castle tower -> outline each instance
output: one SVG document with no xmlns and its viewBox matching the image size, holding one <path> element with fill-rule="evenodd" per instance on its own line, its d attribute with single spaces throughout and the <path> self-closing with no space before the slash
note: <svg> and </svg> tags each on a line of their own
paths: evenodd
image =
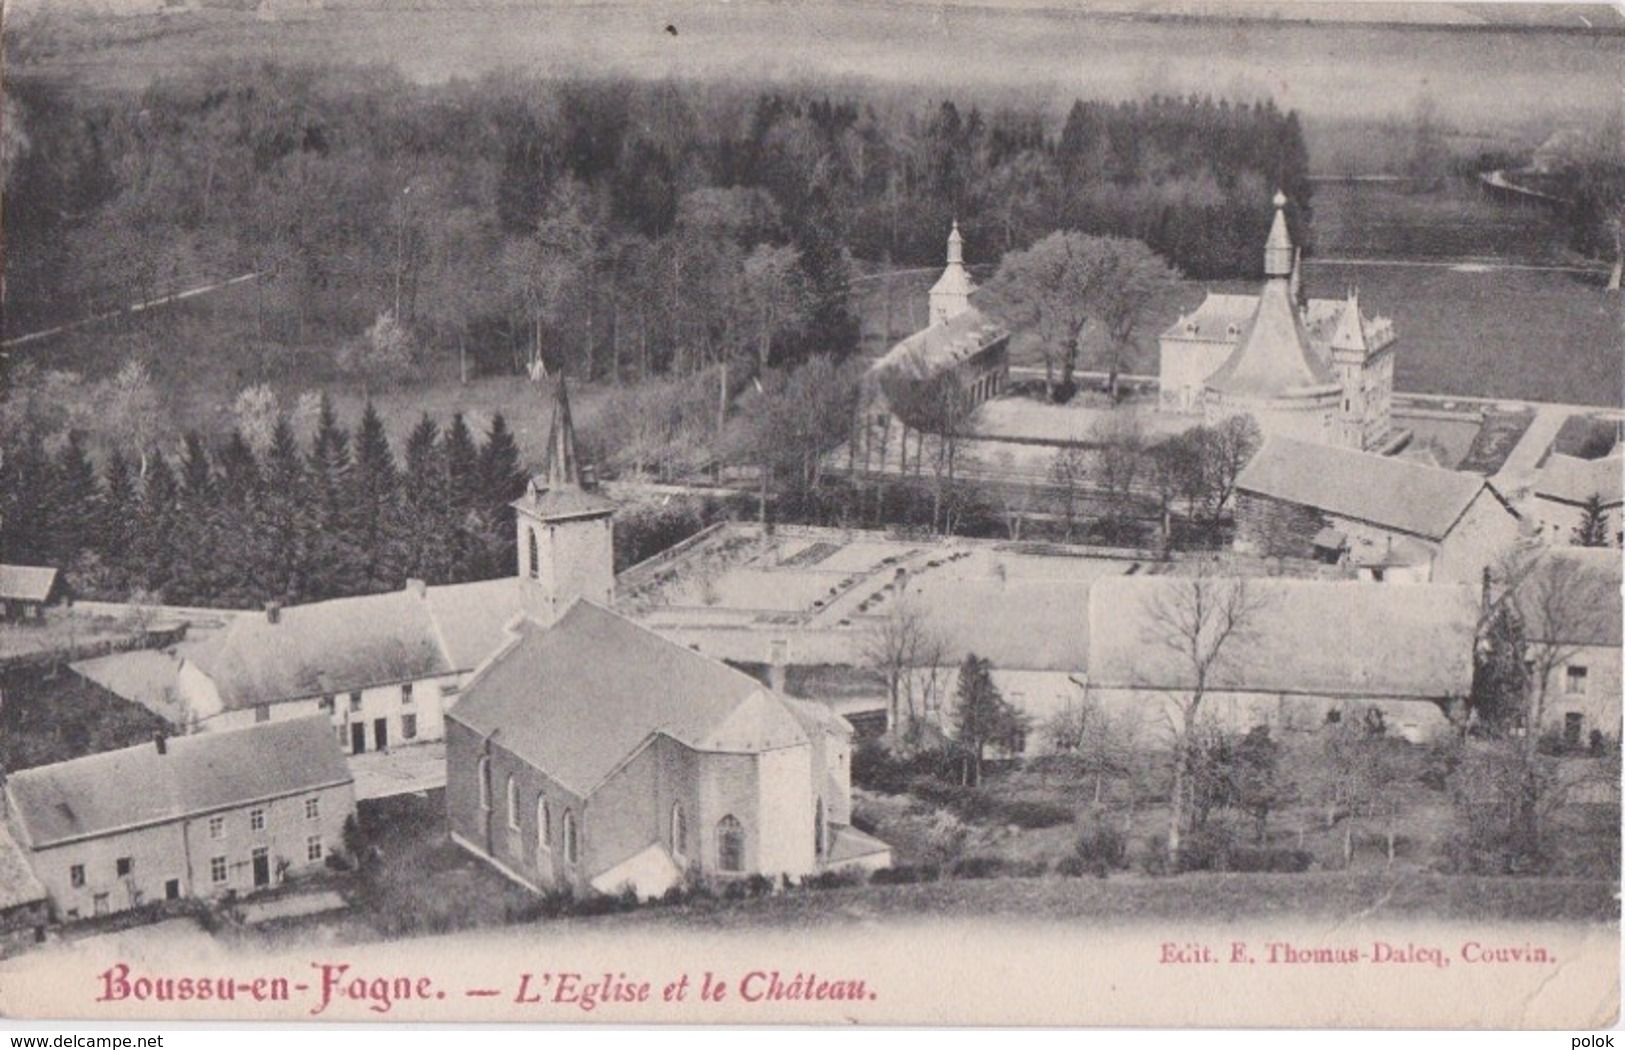
<svg viewBox="0 0 1625 1050">
<path fill-rule="evenodd" d="M 1341 399 L 1335 419 L 1333 444 L 1359 450 L 1365 447 L 1368 410 L 1366 383 L 1366 364 L 1370 349 L 1366 340 L 1356 291 L 1351 289 L 1330 344 L 1334 372 L 1341 391 Z"/>
<path fill-rule="evenodd" d="M 1265 248 L 1265 276 L 1270 279 L 1285 278 L 1294 282 L 1296 277 L 1295 254 L 1289 235 L 1284 213 L 1287 198 L 1279 189 L 1273 199 L 1275 214 Z"/>
<path fill-rule="evenodd" d="M 969 296 L 975 288 L 963 264 L 962 251 L 963 240 L 955 220 L 947 244 L 947 265 L 942 275 L 929 292 L 929 324 L 934 326 L 943 323 L 969 309 Z"/>
<path fill-rule="evenodd" d="M 612 601 L 614 584 L 612 522 L 615 504 L 597 492 L 595 480 L 579 465 L 566 385 L 562 376 L 555 388 L 554 407 L 542 472 L 530 479 L 524 496 L 512 504 L 517 513 L 519 577 L 522 583 L 526 613 L 539 623 L 551 624 L 580 596 L 608 606 Z"/>
</svg>

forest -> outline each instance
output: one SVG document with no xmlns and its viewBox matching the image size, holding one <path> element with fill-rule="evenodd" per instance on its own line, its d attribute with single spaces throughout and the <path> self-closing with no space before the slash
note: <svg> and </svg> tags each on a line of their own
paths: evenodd
<svg viewBox="0 0 1625 1050">
<path fill-rule="evenodd" d="M 905 95 L 845 96 L 721 83 L 496 78 L 422 86 L 381 68 L 256 65 L 176 73 L 135 94 L 86 92 L 47 77 L 17 77 L 9 100 L 6 201 L 8 336 L 248 272 L 277 276 L 240 329 L 247 344 L 330 347 L 335 370 L 366 385 L 398 381 L 427 359 L 463 361 L 465 374 L 558 371 L 583 379 L 685 374 L 736 359 L 755 369 L 853 349 L 856 339 L 848 282 L 869 269 L 940 265 L 946 228 L 958 218 L 971 264 L 989 264 L 1059 228 L 1140 239 L 1190 277 L 1250 276 L 1276 186 L 1290 196 L 1299 244 L 1311 242 L 1307 152 L 1297 115 L 1266 103 L 1239 106 L 1205 97 L 1075 102 L 1058 128 L 1039 105 L 983 111 L 972 104 Z M 245 347 L 184 347 L 190 353 L 245 353 Z M 394 337 L 367 339 L 381 325 Z"/>
</svg>

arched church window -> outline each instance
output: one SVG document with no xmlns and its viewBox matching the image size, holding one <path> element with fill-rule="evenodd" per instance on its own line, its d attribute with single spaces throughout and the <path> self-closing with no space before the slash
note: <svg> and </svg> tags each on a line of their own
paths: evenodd
<svg viewBox="0 0 1625 1050">
<path fill-rule="evenodd" d="M 572 865 L 579 863 L 579 835 L 575 817 L 572 811 L 567 810 L 563 818 L 563 842 L 566 861 Z"/>
<path fill-rule="evenodd" d="M 482 757 L 479 761 L 477 772 L 478 781 L 479 803 L 480 807 L 487 810 L 491 808 L 491 774 L 489 757 Z"/>
<path fill-rule="evenodd" d="M 537 836 L 538 848 L 539 852 L 550 852 L 552 844 L 549 806 L 546 797 L 539 795 L 536 804 Z"/>
<path fill-rule="evenodd" d="M 671 845 L 674 856 L 681 858 L 687 854 L 688 848 L 688 833 L 685 813 L 681 802 L 676 802 L 673 807 L 671 818 Z"/>
<path fill-rule="evenodd" d="M 718 869 L 723 872 L 735 873 L 744 871 L 744 828 L 738 820 L 730 814 L 722 818 L 717 827 Z"/>
<path fill-rule="evenodd" d="M 827 837 L 824 804 L 820 796 L 816 802 L 815 808 L 814 833 L 815 857 L 822 861 L 827 848 Z"/>
<path fill-rule="evenodd" d="M 539 543 L 537 533 L 534 528 L 527 528 L 528 546 L 527 555 L 528 559 L 527 570 L 529 577 L 538 580 L 540 571 L 539 560 Z"/>
<path fill-rule="evenodd" d="M 505 787 L 506 817 L 507 825 L 510 829 L 517 830 L 520 826 L 518 785 L 511 774 L 506 777 Z"/>
</svg>

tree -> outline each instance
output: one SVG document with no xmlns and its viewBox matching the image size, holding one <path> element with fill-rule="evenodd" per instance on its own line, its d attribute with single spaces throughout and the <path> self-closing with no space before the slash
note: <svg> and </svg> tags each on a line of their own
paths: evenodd
<svg viewBox="0 0 1625 1050">
<path fill-rule="evenodd" d="M 149 465 L 149 452 L 158 439 L 160 423 L 158 396 L 146 366 L 139 360 L 132 358 L 124 363 L 116 374 L 98 387 L 99 410 L 106 428 L 120 446 L 137 450 L 140 460 L 140 471 L 144 478 Z"/>
<path fill-rule="evenodd" d="M 1245 650 L 1253 638 L 1259 616 L 1266 609 L 1263 600 L 1243 579 L 1216 576 L 1212 564 L 1202 561 L 1193 576 L 1173 578 L 1146 598 L 1144 640 L 1151 653 L 1147 657 L 1171 699 L 1173 740 L 1173 775 L 1167 843 L 1170 862 L 1177 868 L 1184 826 L 1190 811 L 1191 780 L 1199 759 L 1198 736 L 1204 701 L 1222 673 L 1236 664 L 1238 650 Z"/>
<path fill-rule="evenodd" d="M 1072 543 L 1078 516 L 1078 503 L 1086 488 L 1089 476 L 1086 452 L 1080 446 L 1068 445 L 1057 450 L 1050 466 L 1048 480 L 1056 494 L 1065 530 L 1065 542 Z"/>
<path fill-rule="evenodd" d="M 342 371 L 357 378 L 367 390 L 385 388 L 409 377 L 415 364 L 416 350 L 411 330 L 390 309 L 379 313 L 373 324 L 358 338 L 341 342 L 336 355 L 336 363 Z"/>
<path fill-rule="evenodd" d="M 1122 238 L 1090 236 L 1076 231 L 1061 231 L 1048 235 L 1028 249 L 1006 254 L 993 278 L 977 293 L 977 304 L 1012 327 L 1029 327 L 1038 335 L 1046 370 L 1046 392 L 1053 400 L 1068 401 L 1076 389 L 1074 374 L 1084 349 L 1085 331 L 1092 321 L 1101 325 L 1105 340 L 1102 355 L 1108 371 L 1110 392 L 1115 396 L 1117 377 L 1144 311 L 1158 291 L 1174 282 L 1176 274 L 1143 243 Z"/>
<path fill-rule="evenodd" d="M 256 455 L 264 456 L 271 447 L 276 426 L 282 415 L 278 398 L 274 389 L 267 384 L 261 384 L 240 390 L 234 401 L 232 409 L 237 431 Z"/>
<path fill-rule="evenodd" d="M 912 739 L 921 715 L 933 704 L 936 670 L 947 662 L 946 646 L 938 633 L 928 624 L 923 611 L 906 593 L 906 578 L 899 578 L 894 585 L 895 594 L 886 613 L 868 627 L 859 643 L 860 661 L 883 681 L 888 701 L 888 725 L 904 739 Z"/>
<path fill-rule="evenodd" d="M 743 260 L 741 287 L 744 307 L 754 334 L 758 368 L 763 372 L 771 365 L 776 337 L 785 332 L 799 332 L 810 314 L 812 305 L 800 263 L 800 253 L 792 247 L 776 247 L 763 244 L 758 246 Z"/>
<path fill-rule="evenodd" d="M 1608 517 L 1601 492 L 1589 495 L 1582 506 L 1580 520 L 1573 531 L 1573 541 L 1575 545 L 1585 547 L 1604 547 L 1611 546 L 1610 538 L 1608 534 Z"/>
<path fill-rule="evenodd" d="M 1096 425 L 1091 435 L 1091 441 L 1099 446 L 1098 463 L 1098 482 L 1105 504 L 1105 516 L 1114 533 L 1121 523 L 1135 517 L 1140 505 L 1135 495 L 1145 461 L 1147 441 L 1143 421 L 1137 412 L 1122 410 L 1113 413 Z"/>
<path fill-rule="evenodd" d="M 960 668 L 956 690 L 956 701 L 953 716 L 955 739 L 963 750 L 966 760 L 963 782 L 971 786 L 979 786 L 982 780 L 982 768 L 988 746 L 1018 753 L 1029 727 L 1029 718 L 1004 699 L 992 679 L 990 661 L 968 653 Z"/>
</svg>

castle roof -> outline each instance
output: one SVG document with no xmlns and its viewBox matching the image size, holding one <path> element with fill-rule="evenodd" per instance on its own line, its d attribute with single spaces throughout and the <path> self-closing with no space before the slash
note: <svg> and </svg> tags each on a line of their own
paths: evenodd
<svg viewBox="0 0 1625 1050">
<path fill-rule="evenodd" d="M 527 622 L 520 627 L 520 638 L 476 674 L 449 717 L 537 768 L 584 799 L 654 734 L 664 734 L 695 750 L 752 753 L 805 744 L 809 740 L 803 722 L 782 698 L 748 675 L 669 640 L 593 602 L 578 599 L 550 629 Z"/>
<path fill-rule="evenodd" d="M 25 845 L 34 849 L 171 821 L 268 799 L 350 783 L 353 779 L 325 715 L 265 723 L 242 729 L 199 733 L 166 739 L 163 752 L 150 743 L 12 773 L 5 785 Z"/>
<path fill-rule="evenodd" d="M 1248 397 L 1266 397 L 1332 384 L 1335 378 L 1329 362 L 1312 347 L 1303 320 L 1292 299 L 1289 281 L 1276 277 L 1265 282 L 1252 316 L 1235 349 L 1207 381 L 1206 386 L 1220 393 Z"/>
</svg>

